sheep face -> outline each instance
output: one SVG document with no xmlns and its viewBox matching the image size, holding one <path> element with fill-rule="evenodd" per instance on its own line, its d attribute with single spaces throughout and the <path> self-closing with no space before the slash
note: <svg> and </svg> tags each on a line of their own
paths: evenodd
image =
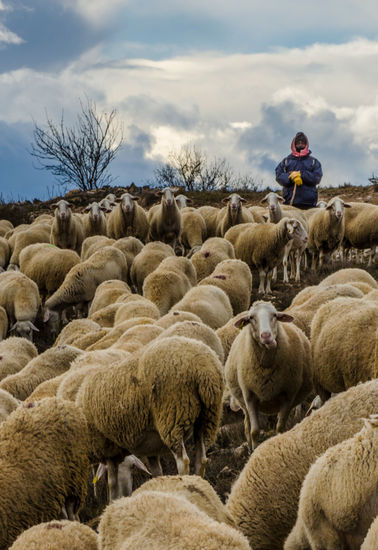
<svg viewBox="0 0 378 550">
<path fill-rule="evenodd" d="M 273 192 L 269 192 L 260 202 L 263 203 L 267 203 L 268 210 L 274 213 L 279 210 L 279 201 L 283 202 L 284 199 L 280 196 Z"/>
<path fill-rule="evenodd" d="M 51 206 L 55 208 L 55 217 L 59 219 L 60 220 L 65 221 L 69 220 L 69 219 L 71 215 L 71 206 L 72 206 L 69 202 L 62 199 L 56 203 L 52 204 Z"/>
<path fill-rule="evenodd" d="M 102 211 L 106 211 L 108 210 L 104 207 L 100 206 L 98 202 L 93 202 L 85 208 L 85 211 L 89 213 L 89 217 L 95 222 L 97 223 L 101 218 L 101 213 Z"/>
<path fill-rule="evenodd" d="M 326 207 L 326 209 L 331 211 L 331 215 L 338 221 L 339 221 L 340 223 L 344 216 L 344 208 L 349 208 L 352 206 L 349 204 L 344 202 L 341 198 L 337 197 L 333 197 L 328 203 Z"/>
<path fill-rule="evenodd" d="M 188 204 L 192 204 L 193 202 L 191 199 L 182 194 L 181 194 L 176 197 L 176 202 L 178 206 L 180 209 L 185 208 Z"/>
<path fill-rule="evenodd" d="M 260 301 L 254 303 L 247 315 L 235 323 L 235 327 L 240 329 L 244 327 L 251 332 L 251 336 L 260 347 L 271 348 L 275 348 L 277 344 L 278 322 L 291 322 L 295 319 L 293 317 L 285 313 L 278 312 L 271 302 L 266 302 Z"/>
<path fill-rule="evenodd" d="M 286 228 L 290 238 L 294 240 L 297 247 L 306 244 L 308 240 L 308 236 L 307 232 L 300 221 L 293 218 L 288 220 L 286 224 Z"/>
<path fill-rule="evenodd" d="M 33 331 L 35 331 L 39 332 L 39 329 L 30 321 L 18 321 L 11 327 L 10 332 L 15 332 L 17 336 L 22 337 L 30 341 L 34 340 L 33 339 Z"/>
<path fill-rule="evenodd" d="M 175 204 L 174 188 L 166 188 L 164 189 L 158 193 L 161 197 L 161 203 L 166 206 L 171 207 Z"/>
<path fill-rule="evenodd" d="M 241 210 L 243 201 L 244 202 L 246 202 L 246 200 L 235 193 L 233 193 L 228 197 L 223 199 L 222 202 L 227 202 L 228 204 L 228 208 L 231 215 L 231 217 L 236 217 Z"/>
<path fill-rule="evenodd" d="M 139 197 L 134 196 L 128 193 L 124 193 L 121 197 L 120 199 L 121 203 L 121 208 L 124 214 L 128 216 L 134 211 L 134 201 L 138 201 Z"/>
</svg>

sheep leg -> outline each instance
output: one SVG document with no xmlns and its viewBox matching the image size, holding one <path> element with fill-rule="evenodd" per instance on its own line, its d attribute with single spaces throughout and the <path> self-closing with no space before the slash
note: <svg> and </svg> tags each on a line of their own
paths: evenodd
<svg viewBox="0 0 378 550">
<path fill-rule="evenodd" d="M 160 459 L 159 455 L 155 456 L 148 457 L 149 468 L 153 477 L 155 477 L 163 475 L 163 472 L 160 460 Z"/>
<path fill-rule="evenodd" d="M 312 271 L 316 271 L 316 253 L 314 252 L 312 252 L 312 260 L 311 269 Z"/>
<path fill-rule="evenodd" d="M 277 268 L 276 266 L 273 270 L 272 279 L 274 281 L 278 280 L 277 279 Z"/>
<path fill-rule="evenodd" d="M 258 290 L 258 294 L 264 294 L 265 284 L 266 273 L 264 269 L 260 269 L 259 272 L 260 283 L 259 286 Z"/>
<path fill-rule="evenodd" d="M 109 502 L 111 502 L 117 498 L 119 493 L 118 480 L 118 462 L 117 462 L 109 457 L 106 461 L 108 476 L 108 482 L 109 498 Z"/>
<path fill-rule="evenodd" d="M 287 420 L 292 407 L 292 404 L 293 400 L 289 400 L 285 402 L 284 402 L 279 411 L 277 419 L 276 432 L 279 433 L 284 431 L 285 429 Z"/>
<path fill-rule="evenodd" d="M 206 451 L 202 433 L 201 433 L 196 437 L 195 444 L 195 474 L 199 475 L 202 477 L 204 477 L 206 465 L 207 464 Z"/>
<path fill-rule="evenodd" d="M 181 444 L 178 449 L 177 452 L 172 451 L 176 462 L 178 473 L 180 475 L 187 475 L 190 473 L 189 468 L 190 461 L 186 451 L 183 439 L 182 438 L 181 443 Z"/>
<path fill-rule="evenodd" d="M 300 272 L 301 258 L 302 254 L 301 254 L 300 250 L 296 250 L 295 255 L 295 262 L 296 266 L 295 277 L 295 282 L 300 282 Z"/>
<path fill-rule="evenodd" d="M 65 502 L 63 509 L 67 515 L 67 519 L 71 521 L 75 521 L 77 519 L 77 515 L 75 512 L 75 507 L 76 509 L 75 502 L 76 504 L 75 499 L 74 497 L 68 497 Z"/>
<path fill-rule="evenodd" d="M 246 405 L 248 415 L 248 419 L 250 428 L 250 442 L 252 450 L 256 450 L 258 438 L 260 431 L 258 419 L 258 411 L 257 407 L 258 401 L 256 396 L 252 392 L 248 391 L 243 392 L 243 398 Z"/>
<path fill-rule="evenodd" d="M 269 272 L 268 270 L 267 276 L 266 293 L 267 294 L 271 294 L 272 292 L 271 287 L 272 273 L 274 273 L 270 270 Z"/>
<path fill-rule="evenodd" d="M 319 252 L 319 265 L 318 263 L 319 270 L 321 270 L 323 266 L 323 263 L 324 253 L 322 249 Z"/>
</svg>

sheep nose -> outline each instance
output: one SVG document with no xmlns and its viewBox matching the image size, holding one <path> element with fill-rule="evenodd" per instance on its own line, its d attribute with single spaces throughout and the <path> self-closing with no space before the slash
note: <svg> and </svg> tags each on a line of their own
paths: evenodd
<svg viewBox="0 0 378 550">
<path fill-rule="evenodd" d="M 271 332 L 267 331 L 265 331 L 261 333 L 261 336 L 260 334 L 262 340 L 266 340 L 271 338 Z"/>
</svg>

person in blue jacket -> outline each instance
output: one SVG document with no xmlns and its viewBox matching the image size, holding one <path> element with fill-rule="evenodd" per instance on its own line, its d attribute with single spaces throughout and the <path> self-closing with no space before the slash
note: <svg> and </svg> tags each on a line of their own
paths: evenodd
<svg viewBox="0 0 378 550">
<path fill-rule="evenodd" d="M 318 195 L 317 186 L 320 182 L 323 174 L 320 162 L 310 154 L 308 137 L 302 132 L 298 132 L 292 141 L 291 146 L 291 154 L 283 159 L 278 165 L 275 170 L 276 174 L 276 181 L 284 187 L 282 193 L 284 200 L 284 204 L 291 204 L 296 207 L 303 209 L 308 209 L 316 206 L 318 199 Z"/>
</svg>

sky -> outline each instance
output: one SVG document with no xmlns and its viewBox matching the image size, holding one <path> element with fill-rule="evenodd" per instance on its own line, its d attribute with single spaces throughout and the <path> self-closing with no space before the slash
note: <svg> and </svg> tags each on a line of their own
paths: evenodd
<svg viewBox="0 0 378 550">
<path fill-rule="evenodd" d="M 261 187 L 276 188 L 274 168 L 290 151 L 290 142 L 297 131 L 306 132 L 312 153 L 322 164 L 324 174 L 321 186 L 369 185 L 368 177 L 378 173 L 378 5 L 376 0 L 279 1 L 225 0 L 52 0 L 0 0 L 0 200 L 49 199 L 61 193 L 59 182 L 48 172 L 39 169 L 30 153 L 35 123 L 44 128 L 47 116 L 58 122 L 63 112 L 67 124 L 75 120 L 85 97 L 95 102 L 98 110 L 108 112 L 115 109 L 123 128 L 125 141 L 110 169 L 117 185 L 144 184 L 153 178 L 154 170 L 168 159 L 169 154 L 186 145 L 193 145 L 211 158 L 225 158 L 237 174 L 252 176 Z"/>
</svg>

